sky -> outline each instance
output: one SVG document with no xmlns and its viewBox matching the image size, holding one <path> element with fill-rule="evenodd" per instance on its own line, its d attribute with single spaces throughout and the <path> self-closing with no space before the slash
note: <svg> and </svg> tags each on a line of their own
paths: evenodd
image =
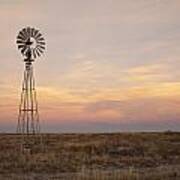
<svg viewBox="0 0 180 180">
<path fill-rule="evenodd" d="M 16 128 L 18 113 L 18 107 L 20 100 L 21 84 L 24 67 L 22 54 L 17 50 L 16 37 L 19 31 L 24 27 L 31 26 L 40 30 L 44 37 L 46 42 L 46 50 L 43 56 L 36 59 L 34 64 L 36 80 L 36 86 L 38 97 L 41 126 L 42 131 L 47 132 L 104 132 L 127 131 L 153 131 L 180 130 L 180 17 L 180 0 L 75 0 L 33 0 L 29 1 L 21 0 L 0 0 L 0 20 L 1 24 L 0 33 L 0 132 L 15 132 Z"/>
</svg>

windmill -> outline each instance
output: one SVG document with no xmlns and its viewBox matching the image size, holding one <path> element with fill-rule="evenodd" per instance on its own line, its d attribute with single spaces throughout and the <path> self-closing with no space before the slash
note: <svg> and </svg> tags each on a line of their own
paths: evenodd
<svg viewBox="0 0 180 180">
<path fill-rule="evenodd" d="M 23 79 L 22 86 L 21 99 L 19 107 L 19 111 L 17 127 L 17 133 L 21 135 L 23 141 L 22 142 L 23 149 L 26 148 L 31 148 L 32 141 L 32 137 L 39 137 L 40 133 L 40 126 L 38 108 L 38 104 L 36 94 L 35 84 L 35 80 L 33 70 L 33 63 L 37 57 L 41 56 L 41 55 L 45 49 L 45 41 L 42 35 L 39 31 L 34 28 L 28 27 L 26 27 L 19 31 L 16 42 L 21 53 L 24 59 L 25 66 Z"/>
</svg>

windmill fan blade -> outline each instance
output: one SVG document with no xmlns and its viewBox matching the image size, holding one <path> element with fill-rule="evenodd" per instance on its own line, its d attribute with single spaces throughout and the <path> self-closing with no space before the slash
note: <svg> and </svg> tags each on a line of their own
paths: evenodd
<svg viewBox="0 0 180 180">
<path fill-rule="evenodd" d="M 24 41 L 24 37 L 23 37 L 19 35 L 18 34 L 17 39 L 22 40 Z"/>
<path fill-rule="evenodd" d="M 31 31 L 30 27 L 27 27 L 27 32 L 29 38 L 31 35 Z"/>
<path fill-rule="evenodd" d="M 45 42 L 36 42 L 40 45 L 45 45 Z"/>
<path fill-rule="evenodd" d="M 38 34 L 40 35 L 36 38 L 37 43 L 39 41 L 44 41 L 44 37 L 43 39 L 42 34 Z"/>
<path fill-rule="evenodd" d="M 41 52 L 39 53 L 43 53 L 43 50 L 38 47 L 36 48 Z"/>
<path fill-rule="evenodd" d="M 38 33 L 37 37 L 36 35 L 36 40 L 37 40 L 43 35 L 40 33 Z"/>
<path fill-rule="evenodd" d="M 21 51 L 21 52 L 23 55 L 26 49 L 26 46 L 25 45 Z"/>
<path fill-rule="evenodd" d="M 41 41 L 45 41 L 43 37 L 40 38 L 39 39 L 38 37 L 37 42 Z"/>
<path fill-rule="evenodd" d="M 34 52 L 37 58 L 37 52 L 35 47 Z"/>
<path fill-rule="evenodd" d="M 16 43 L 19 44 L 24 44 L 26 42 L 19 40 L 17 40 Z"/>
<path fill-rule="evenodd" d="M 25 39 L 26 38 L 24 33 L 21 31 L 19 33 L 20 37 L 21 36 Z"/>
<path fill-rule="evenodd" d="M 22 45 L 18 45 L 18 49 L 20 49 L 26 46 Z"/>
<path fill-rule="evenodd" d="M 36 36 L 37 36 L 39 31 L 37 30 L 36 29 L 34 33 L 34 37 L 36 40 Z"/>
<path fill-rule="evenodd" d="M 45 50 L 45 46 L 40 46 L 41 49 Z"/>
<path fill-rule="evenodd" d="M 30 28 L 30 36 L 33 37 L 33 28 Z"/>
<path fill-rule="evenodd" d="M 38 56 L 40 56 L 40 54 L 38 50 L 38 48 L 35 49 Z"/>
<path fill-rule="evenodd" d="M 34 28 L 30 29 L 32 30 L 32 37 L 34 37 L 35 33 L 35 29 Z"/>
<path fill-rule="evenodd" d="M 35 50 L 34 48 L 32 52 L 34 57 L 35 59 L 36 57 L 36 55 Z"/>
<path fill-rule="evenodd" d="M 27 39 L 27 33 L 25 27 L 22 31 L 24 35 L 25 39 Z"/>
<path fill-rule="evenodd" d="M 37 44 L 44 45 L 45 45 L 45 41 L 37 41 L 36 40 Z"/>
<path fill-rule="evenodd" d="M 37 45 L 37 47 L 41 48 L 39 49 L 44 49 L 45 51 L 45 47 L 40 45 Z"/>
<path fill-rule="evenodd" d="M 37 41 L 37 44 L 41 45 L 45 45 L 45 41 Z"/>
<path fill-rule="evenodd" d="M 24 29 L 26 30 L 26 36 L 27 34 L 26 38 L 29 38 L 30 37 L 29 32 L 29 28 Z"/>
</svg>

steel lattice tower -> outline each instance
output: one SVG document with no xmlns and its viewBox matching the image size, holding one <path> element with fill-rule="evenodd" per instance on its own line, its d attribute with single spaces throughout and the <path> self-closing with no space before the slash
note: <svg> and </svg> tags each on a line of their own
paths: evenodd
<svg viewBox="0 0 180 180">
<path fill-rule="evenodd" d="M 37 30 L 33 28 L 28 27 L 23 29 L 18 34 L 16 43 L 18 44 L 18 49 L 20 49 L 23 56 L 24 57 L 25 67 L 22 85 L 21 99 L 19 107 L 19 111 L 17 127 L 17 133 L 22 135 L 23 139 L 23 143 L 24 147 L 31 146 L 32 142 L 32 137 L 39 137 L 40 133 L 40 126 L 38 108 L 38 104 L 36 94 L 35 84 L 35 80 L 33 72 L 33 63 L 36 57 L 40 56 L 45 48 L 45 43 L 41 33 Z"/>
<path fill-rule="evenodd" d="M 28 59 L 27 59 L 25 63 L 25 67 L 23 81 L 22 86 L 21 99 L 19 107 L 19 112 L 17 128 L 17 133 L 24 134 L 33 134 L 40 133 L 39 115 L 38 110 L 38 104 L 36 96 L 35 84 L 35 80 L 33 74 L 33 69 L 32 60 Z"/>
</svg>

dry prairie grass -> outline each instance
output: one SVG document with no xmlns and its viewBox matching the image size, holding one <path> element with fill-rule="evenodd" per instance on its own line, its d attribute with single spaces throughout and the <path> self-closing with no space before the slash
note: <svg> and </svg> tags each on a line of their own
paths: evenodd
<svg viewBox="0 0 180 180">
<path fill-rule="evenodd" d="M 0 134 L 0 179 L 6 180 L 7 179 L 44 179 L 42 180 L 51 179 L 83 179 L 88 180 L 93 179 L 97 180 L 108 179 L 138 180 L 169 179 L 180 179 L 180 133 L 167 132 L 163 133 L 124 133 L 102 134 L 43 134 L 43 142 L 45 149 L 44 153 L 36 149 L 31 155 L 25 154 L 21 154 L 19 150 L 20 140 L 20 136 L 13 134 Z"/>
</svg>

